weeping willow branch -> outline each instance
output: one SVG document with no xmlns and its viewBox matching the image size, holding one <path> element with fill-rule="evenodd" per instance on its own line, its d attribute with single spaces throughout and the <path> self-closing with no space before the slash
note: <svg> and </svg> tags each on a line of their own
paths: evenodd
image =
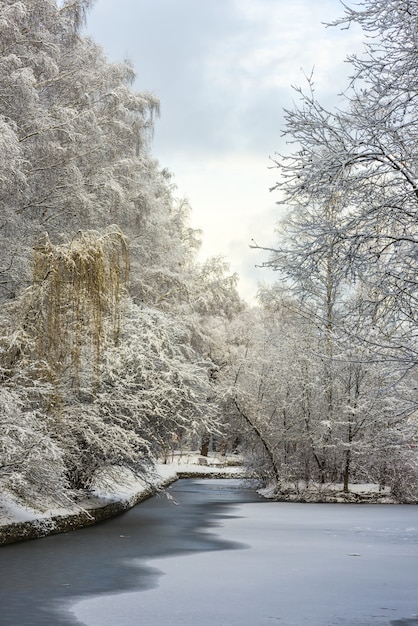
<svg viewBox="0 0 418 626">
<path fill-rule="evenodd" d="M 58 379 L 69 373 L 79 380 L 81 371 L 90 363 L 95 373 L 103 347 L 107 341 L 117 342 L 120 328 L 121 307 L 123 295 L 126 291 L 129 271 L 129 255 L 127 243 L 119 229 L 111 227 L 102 234 L 95 231 L 79 232 L 70 243 L 58 246 L 53 245 L 47 236 L 35 246 L 33 284 L 32 289 L 35 305 L 30 313 L 32 330 L 35 335 L 38 357 L 45 359 Z"/>
</svg>

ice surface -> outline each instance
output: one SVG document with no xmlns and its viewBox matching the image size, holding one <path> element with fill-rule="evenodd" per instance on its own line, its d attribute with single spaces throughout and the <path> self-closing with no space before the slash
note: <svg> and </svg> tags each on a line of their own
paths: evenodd
<svg viewBox="0 0 418 626">
<path fill-rule="evenodd" d="M 373 625 L 378 626 L 394 623 L 413 624 L 418 613 L 418 508 L 414 506 L 311 504 L 261 502 L 237 505 L 227 509 L 230 515 L 221 517 L 215 532 L 223 539 L 241 543 L 240 549 L 203 552 L 174 557 L 153 559 L 147 564 L 163 572 L 158 587 L 135 592 L 93 597 L 78 602 L 71 608 L 75 618 L 87 626 L 257 626 L 280 624 L 287 626 Z"/>
</svg>

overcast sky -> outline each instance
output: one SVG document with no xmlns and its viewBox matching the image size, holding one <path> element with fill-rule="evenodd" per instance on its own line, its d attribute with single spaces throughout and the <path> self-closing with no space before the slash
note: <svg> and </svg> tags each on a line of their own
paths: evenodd
<svg viewBox="0 0 418 626">
<path fill-rule="evenodd" d="M 348 67 L 344 60 L 347 54 L 360 48 L 361 34 L 355 29 L 326 28 L 323 24 L 343 15 L 339 0 L 117 0 L 97 0 L 88 17 L 87 33 L 102 46 L 110 62 L 131 59 L 137 73 L 135 90 L 155 92 L 161 103 L 161 117 L 157 123 L 152 151 L 163 167 L 170 168 L 178 188 L 178 197 L 188 197 L 193 210 L 192 225 L 203 230 L 202 258 L 219 254 L 229 261 L 232 270 L 240 275 L 240 292 L 249 303 L 255 295 L 258 282 L 272 282 L 273 273 L 254 267 L 267 257 L 249 248 L 252 239 L 265 246 L 273 245 L 276 240 L 274 229 L 283 209 L 277 206 L 278 195 L 269 191 L 278 178 L 269 157 L 286 150 L 281 135 L 283 124 L 283 108 L 290 107 L 296 96 L 290 85 L 304 85 L 304 75 L 314 71 L 317 95 L 330 106 L 338 101 L 336 96 L 346 85 Z"/>
</svg>

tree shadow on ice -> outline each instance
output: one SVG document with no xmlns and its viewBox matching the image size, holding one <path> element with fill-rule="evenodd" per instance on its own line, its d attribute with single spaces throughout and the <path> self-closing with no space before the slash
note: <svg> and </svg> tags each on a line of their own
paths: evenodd
<svg viewBox="0 0 418 626">
<path fill-rule="evenodd" d="M 183 481 L 170 486 L 170 500 L 162 496 L 149 499 L 120 516 L 93 526 L 69 533 L 2 547 L 0 554 L 0 599 L 2 606 L 2 624 L 26 626 L 44 626 L 49 623 L 58 626 L 73 626 L 77 623 L 65 608 L 77 598 L 96 595 L 148 589 L 158 586 L 162 572 L 147 563 L 151 559 L 206 551 L 242 549 L 247 545 L 224 540 L 211 530 L 218 528 L 220 519 L 233 517 L 234 504 L 260 499 L 257 495 L 249 490 L 229 489 L 223 480 L 214 485 L 212 481 Z"/>
</svg>

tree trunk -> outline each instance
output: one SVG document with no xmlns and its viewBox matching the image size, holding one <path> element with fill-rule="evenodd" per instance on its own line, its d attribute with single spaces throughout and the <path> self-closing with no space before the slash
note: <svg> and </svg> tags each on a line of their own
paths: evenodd
<svg viewBox="0 0 418 626">
<path fill-rule="evenodd" d="M 277 465 L 272 451 L 258 428 L 242 410 L 238 404 L 237 400 L 238 399 L 234 398 L 234 403 L 240 415 L 250 426 L 257 436 L 260 442 L 261 442 L 268 457 L 271 465 L 277 485 L 279 488 L 281 484 L 281 480 L 278 466 Z"/>
<path fill-rule="evenodd" d="M 350 447 L 346 451 L 345 457 L 344 478 L 344 485 L 343 489 L 344 493 L 349 493 L 349 480 L 351 461 L 351 445 L 353 437 L 351 421 L 348 426 L 348 443 Z"/>
<path fill-rule="evenodd" d="M 206 436 L 202 438 L 202 441 L 200 451 L 200 455 L 206 457 L 208 456 L 209 446 L 209 444 L 210 440 L 208 436 Z"/>
<path fill-rule="evenodd" d="M 344 493 L 348 493 L 349 491 L 349 476 L 350 472 L 351 456 L 351 448 L 346 451 L 345 457 L 344 478 L 344 484 L 343 489 Z"/>
</svg>

